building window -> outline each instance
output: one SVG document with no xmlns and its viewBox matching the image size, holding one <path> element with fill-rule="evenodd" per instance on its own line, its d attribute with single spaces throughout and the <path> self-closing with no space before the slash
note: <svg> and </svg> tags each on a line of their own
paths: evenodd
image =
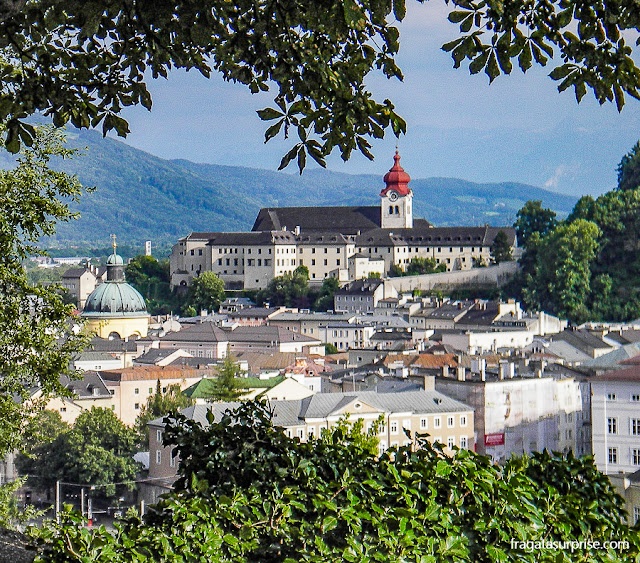
<svg viewBox="0 0 640 563">
<path fill-rule="evenodd" d="M 310 439 L 314 437 L 315 433 L 315 427 L 311 426 L 313 427 L 309 427 L 307 431 L 308 435 L 308 436 Z"/>
<path fill-rule="evenodd" d="M 468 446 L 467 436 L 461 436 L 460 439 L 460 448 L 467 448 Z"/>
<path fill-rule="evenodd" d="M 314 266 L 315 266 L 316 262 L 315 259 L 312 259 L 311 261 L 311 265 Z"/>
<path fill-rule="evenodd" d="M 631 419 L 630 429 L 631 431 L 631 435 L 637 436 L 640 435 L 640 419 L 633 418 L 635 419 Z"/>
<path fill-rule="evenodd" d="M 157 434 L 156 438 L 158 443 L 162 443 L 162 430 L 157 430 Z"/>
<path fill-rule="evenodd" d="M 455 437 L 451 436 L 450 435 L 447 439 L 447 447 L 452 450 L 455 445 Z"/>
<path fill-rule="evenodd" d="M 428 427 L 428 419 L 423 417 L 420 421 L 420 429 L 422 430 L 426 430 Z"/>
<path fill-rule="evenodd" d="M 153 392 L 153 388 L 148 388 L 148 394 L 152 394 Z"/>
<path fill-rule="evenodd" d="M 435 429 L 441 428 L 441 417 L 439 416 L 435 417 L 434 418 L 434 428 L 437 428 Z"/>
<path fill-rule="evenodd" d="M 631 401 L 634 402 L 640 402 L 640 394 L 632 394 L 631 397 Z"/>
<path fill-rule="evenodd" d="M 140 406 L 139 403 L 135 403 L 134 408 L 135 410 L 139 410 Z"/>
<path fill-rule="evenodd" d="M 393 421 L 391 422 L 390 423 L 390 433 L 393 434 L 398 434 L 398 423 L 397 421 Z"/>
<path fill-rule="evenodd" d="M 297 430 L 297 437 L 301 440 L 305 439 L 304 438 L 304 429 L 301 428 Z"/>
<path fill-rule="evenodd" d="M 613 464 L 617 464 L 617 448 L 608 448 L 608 463 Z"/>
<path fill-rule="evenodd" d="M 616 394 L 614 393 L 610 393 L 607 395 L 607 399 L 611 401 L 615 401 L 616 399 Z"/>
<path fill-rule="evenodd" d="M 617 434 L 617 418 L 613 417 L 609 417 L 607 423 L 607 428 L 608 434 Z"/>
<path fill-rule="evenodd" d="M 467 416 L 465 415 L 461 415 L 460 418 L 460 426 L 462 427 L 466 427 L 467 425 Z"/>
<path fill-rule="evenodd" d="M 170 454 L 170 467 L 175 467 L 176 465 L 176 457 L 172 454 Z"/>
<path fill-rule="evenodd" d="M 639 522 L 640 520 L 640 507 L 634 507 L 634 524 Z"/>
<path fill-rule="evenodd" d="M 139 388 L 135 388 L 134 390 L 134 394 L 137 394 L 135 395 L 139 394 Z"/>
<path fill-rule="evenodd" d="M 454 426 L 454 417 L 452 416 L 448 416 L 447 419 L 447 427 L 449 428 L 453 428 Z"/>
<path fill-rule="evenodd" d="M 640 449 L 634 449 L 636 448 L 632 449 L 632 457 L 631 455 L 633 465 L 640 465 Z"/>
<path fill-rule="evenodd" d="M 161 464 L 162 460 L 162 454 L 161 450 L 156 450 L 156 464 L 159 465 Z"/>
</svg>

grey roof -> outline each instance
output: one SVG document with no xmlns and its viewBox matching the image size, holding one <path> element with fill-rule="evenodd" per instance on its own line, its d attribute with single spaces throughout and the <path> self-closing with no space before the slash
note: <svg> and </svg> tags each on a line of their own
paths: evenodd
<svg viewBox="0 0 640 563">
<path fill-rule="evenodd" d="M 273 423 L 280 426 L 295 426 L 304 424 L 304 419 L 315 418 L 325 418 L 334 414 L 356 400 L 373 407 L 381 412 L 394 413 L 430 414 L 473 411 L 472 407 L 434 390 L 418 390 L 401 392 L 381 393 L 373 391 L 338 393 L 319 393 L 301 400 L 281 401 L 273 401 L 269 403 L 274 413 Z M 209 425 L 206 417 L 207 409 L 213 412 L 215 421 L 219 421 L 226 410 L 236 408 L 241 403 L 234 402 L 230 403 L 215 403 L 211 405 L 194 405 L 181 411 L 186 417 L 204 426 Z M 163 416 L 148 423 L 154 426 L 164 426 Z"/>
<path fill-rule="evenodd" d="M 465 314 L 474 305 L 474 301 L 457 301 L 455 302 L 451 302 L 445 303 L 436 309 L 430 311 L 426 316 L 427 318 L 440 319 L 453 320 L 457 317 Z"/>
<path fill-rule="evenodd" d="M 571 362 L 585 362 L 593 358 L 576 347 L 564 341 L 551 341 L 545 349 L 545 352 L 555 355 Z"/>
<path fill-rule="evenodd" d="M 75 362 L 82 361 L 106 361 L 115 359 L 115 352 L 109 351 L 103 351 L 83 350 L 73 357 Z"/>
<path fill-rule="evenodd" d="M 227 339 L 231 342 L 265 342 L 272 343 L 276 342 L 280 343 L 285 342 L 318 342 L 318 340 L 289 330 L 281 326 L 269 325 L 262 325 L 260 326 L 241 326 L 229 331 L 224 331 L 227 335 Z"/>
<path fill-rule="evenodd" d="M 62 278 L 78 278 L 88 271 L 86 268 L 71 268 L 66 270 L 62 276 Z"/>
<path fill-rule="evenodd" d="M 303 418 L 322 418 L 335 414 L 345 406 L 353 401 L 358 400 L 383 412 L 409 412 L 416 414 L 438 413 L 468 411 L 473 410 L 470 406 L 449 397 L 439 392 L 432 390 L 426 391 L 421 390 L 398 393 L 377 393 L 372 391 L 341 393 L 325 393 L 313 395 L 301 401 L 303 405 L 299 415 Z"/>
<path fill-rule="evenodd" d="M 268 322 L 272 323 L 280 321 L 290 322 L 297 321 L 314 321 L 323 322 L 346 321 L 354 318 L 354 313 L 330 313 L 324 312 L 302 313 L 282 312 L 272 317 Z"/>
<path fill-rule="evenodd" d="M 372 279 L 357 280 L 347 284 L 343 287 L 335 292 L 334 295 L 353 295 L 372 294 L 379 286 L 383 284 L 383 280 L 374 278 Z"/>
<path fill-rule="evenodd" d="M 431 227 L 426 221 L 414 220 L 414 228 L 377 229 L 361 233 L 356 239 L 357 245 L 362 246 L 389 244 L 404 244 L 411 246 L 490 246 L 498 232 L 502 230 L 506 233 L 509 244 L 513 247 L 516 242 L 515 229 L 508 227 Z"/>
<path fill-rule="evenodd" d="M 266 318 L 275 313 L 280 309 L 276 307 L 267 308 L 263 307 L 247 307 L 231 313 L 227 315 L 229 319 L 238 318 L 246 318 L 244 317 L 253 318 Z"/>
<path fill-rule="evenodd" d="M 192 342 L 224 342 L 228 341 L 228 337 L 227 333 L 211 322 L 203 322 L 186 327 L 177 332 L 171 332 L 160 338 L 161 341 Z"/>
<path fill-rule="evenodd" d="M 145 353 L 135 358 L 134 363 L 139 364 L 143 364 L 156 365 L 158 361 L 160 361 L 164 359 L 168 356 L 175 353 L 177 351 L 175 349 L 163 348 L 152 348 Z"/>
<path fill-rule="evenodd" d="M 303 234 L 312 231 L 326 232 L 331 231 L 344 234 L 356 234 L 360 231 L 370 230 L 380 227 L 381 215 L 381 210 L 379 206 L 343 206 L 339 207 L 298 207 L 264 208 L 260 210 L 251 231 L 261 231 L 280 230 L 286 228 L 292 230 L 299 226 Z"/>
<path fill-rule="evenodd" d="M 618 366 L 619 362 L 637 356 L 640 352 L 640 343 L 631 343 L 623 346 L 599 357 L 594 359 L 591 359 L 582 363 L 580 366 L 595 369 L 612 369 L 623 368 L 624 365 Z"/>
<path fill-rule="evenodd" d="M 209 233 L 209 239 L 206 245 L 213 246 L 228 246 L 278 244 L 296 244 L 295 236 L 291 232 L 279 230 L 262 230 L 264 231 L 240 232 L 229 232 Z"/>
<path fill-rule="evenodd" d="M 122 339 L 106 339 L 95 337 L 91 339 L 89 350 L 97 351 L 114 352 L 120 353 L 124 351 L 129 352 L 135 352 L 137 348 L 136 342 L 133 338 L 126 341 Z"/>
<path fill-rule="evenodd" d="M 580 350 L 590 355 L 594 350 L 601 349 L 612 349 L 613 347 L 605 342 L 596 335 L 584 329 L 567 329 L 562 332 L 555 334 L 551 337 L 553 341 L 563 341 Z"/>
<path fill-rule="evenodd" d="M 75 394 L 77 399 L 93 398 L 98 397 L 110 397 L 111 395 L 104 381 L 98 372 L 94 371 L 85 371 L 82 375 L 82 379 L 74 380 L 65 375 L 60 376 L 60 383 Z"/>
</svg>

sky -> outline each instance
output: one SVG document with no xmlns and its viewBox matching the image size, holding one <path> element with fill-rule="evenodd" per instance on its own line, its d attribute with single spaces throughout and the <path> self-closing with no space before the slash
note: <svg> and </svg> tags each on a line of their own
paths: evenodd
<svg viewBox="0 0 640 563">
<path fill-rule="evenodd" d="M 524 74 L 515 65 L 511 76 L 500 76 L 490 86 L 484 73 L 471 76 L 465 66 L 455 70 L 450 56 L 439 47 L 457 36 L 457 26 L 445 20 L 448 9 L 442 0 L 431 0 L 423 4 L 407 2 L 407 16 L 400 27 L 400 51 L 397 60 L 405 76 L 404 83 L 377 75 L 367 82 L 377 100 L 391 99 L 400 114 L 407 122 L 407 134 L 397 140 L 390 132 L 384 140 L 373 143 L 374 162 L 356 154 L 345 164 L 337 154 L 328 159 L 328 169 L 346 173 L 383 175 L 392 164 L 392 155 L 398 142 L 404 168 L 413 178 L 450 177 L 476 182 L 520 182 L 579 197 L 586 194 L 597 195 L 616 187 L 616 165 L 640 138 L 640 102 L 629 97 L 620 114 L 612 103 L 600 106 L 590 93 L 577 105 L 572 89 L 558 94 L 557 84 L 547 76 L 552 67 L 534 67 Z M 243 86 L 225 82 L 217 76 L 207 80 L 195 72 L 172 71 L 168 78 L 149 82 L 154 109 L 130 108 L 123 113 L 132 131 L 124 142 L 157 156 L 168 159 L 182 158 L 197 162 L 254 167 L 276 170 L 282 157 L 295 140 L 263 142 L 265 126 L 255 111 L 271 105 L 272 95 L 253 95 Z M 292 164 L 285 172 L 298 173 Z"/>
</svg>

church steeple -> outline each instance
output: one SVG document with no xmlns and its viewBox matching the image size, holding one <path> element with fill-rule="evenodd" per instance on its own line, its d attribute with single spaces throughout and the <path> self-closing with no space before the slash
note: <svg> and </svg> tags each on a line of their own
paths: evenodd
<svg viewBox="0 0 640 563">
<path fill-rule="evenodd" d="M 400 156 L 397 149 L 394 158 L 394 165 L 383 178 L 386 186 L 380 193 L 381 201 L 381 224 L 382 228 L 413 228 L 412 209 L 412 191 L 408 187 L 410 177 L 400 165 Z"/>
</svg>

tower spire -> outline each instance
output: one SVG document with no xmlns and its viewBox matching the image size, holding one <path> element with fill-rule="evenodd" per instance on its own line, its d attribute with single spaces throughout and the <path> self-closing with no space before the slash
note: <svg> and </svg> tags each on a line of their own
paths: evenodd
<svg viewBox="0 0 640 563">
<path fill-rule="evenodd" d="M 116 241 L 116 236 L 115 234 L 111 234 L 112 244 L 113 250 L 113 254 L 116 255 L 117 244 Z"/>
</svg>

